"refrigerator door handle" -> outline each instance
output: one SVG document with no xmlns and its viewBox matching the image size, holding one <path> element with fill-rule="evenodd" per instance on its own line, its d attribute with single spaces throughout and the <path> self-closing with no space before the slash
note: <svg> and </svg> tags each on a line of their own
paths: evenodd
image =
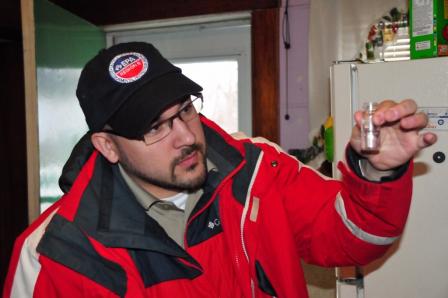
<svg viewBox="0 0 448 298">
<path fill-rule="evenodd" d="M 359 87 L 358 68 L 357 64 L 352 63 L 351 65 L 350 63 L 350 74 L 351 94 L 351 99 L 350 97 L 351 106 L 350 104 L 351 110 L 350 112 L 352 116 L 353 115 L 355 111 L 359 110 L 359 105 L 358 107 L 359 101 Z M 355 125 L 353 116 L 351 120 L 352 122 L 352 126 L 354 126 Z"/>
<path fill-rule="evenodd" d="M 353 276 L 346 276 L 342 277 L 340 273 L 338 268 L 336 272 L 337 274 L 336 282 L 337 286 L 336 293 L 336 298 L 365 298 L 364 285 L 364 278 L 361 267 L 356 266 L 353 267 L 355 271 Z M 350 289 L 350 294 L 348 294 L 347 290 L 343 291 L 340 288 L 346 286 L 355 287 L 355 294 Z M 343 296 L 342 292 L 346 293 Z"/>
</svg>

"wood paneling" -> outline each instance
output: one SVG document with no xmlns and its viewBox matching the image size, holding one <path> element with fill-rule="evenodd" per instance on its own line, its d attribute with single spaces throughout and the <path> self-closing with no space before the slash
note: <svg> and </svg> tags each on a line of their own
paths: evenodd
<svg viewBox="0 0 448 298">
<path fill-rule="evenodd" d="M 141 0 L 129 0 L 125 1 L 117 0 L 100 1 L 84 0 L 49 0 L 52 2 L 83 18 L 96 25 L 107 25 L 134 22 L 170 18 L 207 14 L 213 14 L 226 12 L 243 11 L 250 11 L 254 9 L 261 9 L 279 7 L 279 0 L 239 0 L 235 1 L 221 0 L 171 0 L 167 1 Z"/>
<path fill-rule="evenodd" d="M 274 142 L 279 143 L 279 67 L 279 47 L 278 43 L 279 39 L 279 9 L 264 9 L 262 10 L 254 10 L 252 14 L 252 46 L 253 44 L 252 57 L 253 61 L 252 66 L 253 126 L 253 136 L 262 136 Z"/>
<path fill-rule="evenodd" d="M 40 214 L 40 191 L 39 148 L 38 125 L 37 89 L 35 38 L 34 7 L 34 0 L 21 0 L 22 31 L 23 41 L 24 80 L 25 109 L 26 133 L 26 148 L 27 163 L 28 209 L 28 216 L 29 222 L 34 221 Z"/>
</svg>

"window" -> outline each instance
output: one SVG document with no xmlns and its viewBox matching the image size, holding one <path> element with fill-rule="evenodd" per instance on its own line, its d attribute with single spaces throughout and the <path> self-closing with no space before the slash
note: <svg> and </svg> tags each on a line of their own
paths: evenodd
<svg viewBox="0 0 448 298">
<path fill-rule="evenodd" d="M 199 82 L 203 88 L 204 104 L 202 114 L 218 123 L 222 128 L 231 133 L 239 130 L 238 121 L 238 64 L 236 59 L 230 60 L 216 60 L 175 63 L 174 64 L 182 69 L 183 73 L 194 81 Z M 219 74 L 218 76 L 214 74 Z"/>
</svg>

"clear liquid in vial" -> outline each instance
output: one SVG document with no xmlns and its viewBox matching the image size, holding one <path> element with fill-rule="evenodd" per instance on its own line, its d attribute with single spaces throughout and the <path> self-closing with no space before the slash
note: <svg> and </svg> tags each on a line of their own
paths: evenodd
<svg viewBox="0 0 448 298">
<path fill-rule="evenodd" d="M 380 145 L 380 130 L 373 122 L 373 115 L 376 111 L 377 105 L 375 102 L 368 102 L 363 105 L 363 116 L 361 124 L 361 150 L 369 152 L 375 152 L 379 151 Z"/>
</svg>

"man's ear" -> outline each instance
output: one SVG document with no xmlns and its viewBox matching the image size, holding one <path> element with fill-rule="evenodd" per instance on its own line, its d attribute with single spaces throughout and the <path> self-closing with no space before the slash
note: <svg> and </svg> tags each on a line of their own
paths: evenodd
<svg viewBox="0 0 448 298">
<path fill-rule="evenodd" d="M 116 145 L 114 141 L 107 133 L 101 132 L 96 132 L 98 133 L 93 133 L 91 137 L 91 141 L 93 145 L 109 162 L 113 163 L 117 163 L 119 159 L 119 157 Z"/>
</svg>

